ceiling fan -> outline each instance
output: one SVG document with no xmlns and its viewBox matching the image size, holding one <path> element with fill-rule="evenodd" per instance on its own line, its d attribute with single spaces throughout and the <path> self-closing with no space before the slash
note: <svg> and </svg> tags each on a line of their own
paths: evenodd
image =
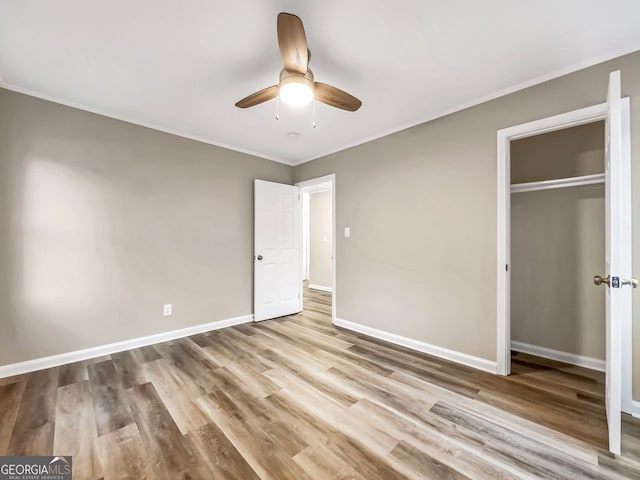
<svg viewBox="0 0 640 480">
<path fill-rule="evenodd" d="M 304 27 L 300 18 L 295 15 L 287 13 L 279 13 L 277 20 L 278 43 L 284 66 L 280 73 L 279 84 L 264 89 L 250 95 L 237 102 L 235 106 L 241 108 L 248 108 L 278 97 L 285 103 L 295 106 L 305 105 L 315 99 L 330 106 L 349 111 L 357 111 L 363 103 L 359 99 L 337 88 L 327 84 L 314 81 L 314 75 L 308 67 L 311 55 L 307 45 Z"/>
</svg>

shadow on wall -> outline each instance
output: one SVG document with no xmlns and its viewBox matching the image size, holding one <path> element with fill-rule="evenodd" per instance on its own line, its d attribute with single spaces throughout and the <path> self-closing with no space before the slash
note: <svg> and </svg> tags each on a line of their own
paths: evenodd
<svg viewBox="0 0 640 480">
<path fill-rule="evenodd" d="M 118 265 L 111 243 L 108 213 L 101 201 L 98 176 L 87 171 L 77 172 L 71 168 L 34 153 L 24 152 L 22 162 L 12 174 L 10 201 L 15 202 L 9 208 L 13 212 L 3 254 L 7 255 L 5 299 L 3 303 L 8 310 L 6 318 L 10 324 L 13 347 L 23 351 L 20 356 L 38 354 L 30 346 L 52 344 L 78 336 L 86 337 L 91 328 L 90 320 L 95 309 L 104 310 L 111 299 L 105 296 L 109 282 L 108 265 Z"/>
</svg>

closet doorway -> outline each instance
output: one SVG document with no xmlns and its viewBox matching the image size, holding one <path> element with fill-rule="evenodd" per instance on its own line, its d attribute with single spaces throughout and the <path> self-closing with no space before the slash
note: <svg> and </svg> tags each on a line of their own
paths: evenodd
<svg viewBox="0 0 640 480">
<path fill-rule="evenodd" d="M 605 155 L 604 120 L 512 141 L 511 155 L 511 351 L 518 352 L 604 372 L 606 356 L 605 289 L 594 287 L 593 276 L 605 272 Z M 511 371 L 517 371 L 520 359 L 527 356 L 516 355 L 512 357 Z"/>
<path fill-rule="evenodd" d="M 497 373 L 503 375 L 511 374 L 512 286 L 511 229 L 511 153 L 514 141 L 606 120 L 605 125 L 605 247 L 606 271 L 589 272 L 588 278 L 605 290 L 606 318 L 605 360 L 606 376 L 604 395 L 606 410 L 605 433 L 610 451 L 619 454 L 621 435 L 621 411 L 628 411 L 631 403 L 631 293 L 637 282 L 631 276 L 631 242 L 630 141 L 629 98 L 622 99 L 620 93 L 620 71 L 610 73 L 607 102 L 602 104 L 504 129 L 497 132 L 498 163 L 497 168 L 498 189 L 497 322 Z M 583 182 L 593 182 L 591 188 L 596 189 L 599 173 L 592 171 L 578 176 L 547 179 L 548 184 L 559 188 L 562 183 L 580 182 L 572 187 L 587 187 Z M 568 282 L 578 282 L 576 278 L 556 269 L 552 275 Z M 553 297 L 546 296 L 541 303 L 552 303 Z M 524 185 L 538 182 L 521 182 L 518 188 L 528 188 Z M 562 188 L 547 189 L 569 191 L 566 185 Z M 546 240 L 547 250 L 551 248 L 551 242 Z M 580 425 L 580 418 L 576 418 L 574 424 Z M 519 191 L 520 196 L 527 192 Z"/>
</svg>

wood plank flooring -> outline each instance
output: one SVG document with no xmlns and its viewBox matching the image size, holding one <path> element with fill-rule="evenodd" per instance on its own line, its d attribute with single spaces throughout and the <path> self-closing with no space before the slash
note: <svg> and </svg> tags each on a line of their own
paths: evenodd
<svg viewBox="0 0 640 480">
<path fill-rule="evenodd" d="M 640 479 L 640 464 L 626 458 L 615 458 L 606 452 L 606 426 L 603 402 L 603 377 L 599 373 L 521 354 L 514 355 L 512 377 L 498 377 L 333 327 L 330 321 L 331 295 L 307 290 L 304 313 L 256 324 L 242 325 L 83 362 L 0 380 L 0 455 L 73 455 L 74 479 L 272 479 L 276 480 L 335 479 L 583 479 Z M 627 418 L 625 431 L 629 455 L 638 451 L 639 424 Z"/>
</svg>

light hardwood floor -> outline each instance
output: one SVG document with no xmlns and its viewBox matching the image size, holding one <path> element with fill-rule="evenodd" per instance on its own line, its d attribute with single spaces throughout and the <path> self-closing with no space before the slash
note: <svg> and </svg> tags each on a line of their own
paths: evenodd
<svg viewBox="0 0 640 480">
<path fill-rule="evenodd" d="M 305 312 L 295 316 L 225 329 L 66 366 L 0 380 L 0 455 L 73 455 L 75 479 L 345 479 L 510 479 L 514 478 L 595 479 L 640 478 L 639 464 L 624 458 L 614 458 L 604 451 L 606 444 L 602 374 L 524 355 L 513 356 L 514 375 L 504 378 L 467 368 L 333 327 L 330 322 L 330 295 L 311 291 L 305 297 Z"/>
</svg>

